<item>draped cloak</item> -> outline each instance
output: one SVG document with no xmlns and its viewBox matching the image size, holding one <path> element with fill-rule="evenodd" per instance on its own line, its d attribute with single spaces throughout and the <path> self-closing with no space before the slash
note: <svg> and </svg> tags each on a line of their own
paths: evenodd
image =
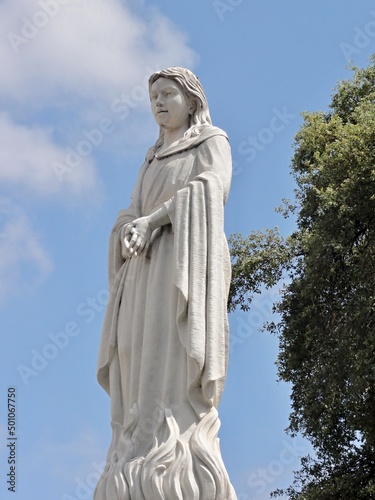
<svg viewBox="0 0 375 500">
<path fill-rule="evenodd" d="M 231 180 L 231 160 L 229 143 L 224 131 L 207 125 L 199 134 L 157 154 L 151 148 L 140 171 L 129 208 L 120 212 L 111 234 L 109 245 L 109 300 L 104 321 L 98 360 L 98 381 L 111 397 L 112 439 L 107 458 L 107 463 L 94 495 L 94 500 L 156 500 L 160 499 L 213 500 L 234 500 L 236 496 L 222 460 L 217 435 L 220 424 L 217 411 L 226 375 L 228 354 L 228 325 L 226 307 L 230 281 L 230 259 L 223 227 L 223 211 Z M 153 212 L 165 205 L 171 222 L 153 231 L 149 247 L 140 256 L 124 259 L 121 254 L 121 241 L 125 224 Z"/>
</svg>

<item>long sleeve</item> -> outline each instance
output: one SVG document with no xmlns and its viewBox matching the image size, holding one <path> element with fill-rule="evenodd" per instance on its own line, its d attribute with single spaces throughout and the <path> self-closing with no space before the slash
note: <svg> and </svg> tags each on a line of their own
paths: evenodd
<svg viewBox="0 0 375 500">
<path fill-rule="evenodd" d="M 221 135 L 217 135 L 207 140 L 199 145 L 198 154 L 196 159 L 198 168 L 198 173 L 201 174 L 204 172 L 212 172 L 216 174 L 221 182 L 223 193 L 223 202 L 225 203 L 228 197 L 231 183 L 232 171 L 232 163 L 230 146 L 227 138 Z"/>
<path fill-rule="evenodd" d="M 111 290 L 115 281 L 116 277 L 124 262 L 121 252 L 121 239 L 124 225 L 132 221 L 136 218 L 136 212 L 133 202 L 128 209 L 120 211 L 117 219 L 112 229 L 109 241 L 108 264 L 108 280 L 109 290 Z"/>
<path fill-rule="evenodd" d="M 205 172 L 212 172 L 218 177 L 221 184 L 223 196 L 223 204 L 227 200 L 230 188 L 232 175 L 232 162 L 230 146 L 227 137 L 223 135 L 216 135 L 199 144 L 197 148 L 197 152 L 195 160 L 196 166 L 196 171 L 199 175 Z M 176 207 L 175 202 L 175 197 L 174 197 L 164 203 L 167 209 L 169 217 L 173 227 L 175 219 L 175 211 Z"/>
</svg>

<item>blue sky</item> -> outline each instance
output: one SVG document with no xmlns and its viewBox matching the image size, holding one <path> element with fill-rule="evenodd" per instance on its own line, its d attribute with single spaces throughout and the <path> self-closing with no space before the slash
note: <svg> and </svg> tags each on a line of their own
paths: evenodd
<svg viewBox="0 0 375 500">
<path fill-rule="evenodd" d="M 157 129 L 150 114 L 145 82 L 151 72 L 174 64 L 189 67 L 198 75 L 205 88 L 214 124 L 228 131 L 235 165 L 231 193 L 226 208 L 226 234 L 278 226 L 285 234 L 293 229 L 293 221 L 283 219 L 273 211 L 283 198 L 292 197 L 294 185 L 289 170 L 294 135 L 302 124 L 301 111 L 326 110 L 337 81 L 351 77 L 347 68 L 349 57 L 359 66 L 366 66 L 375 48 L 375 7 L 371 0 L 293 1 L 192 0 L 188 2 L 101 0 L 1 0 L 0 5 L 0 59 L 2 71 L 0 82 L 0 310 L 1 314 L 0 415 L 0 497 L 27 500 L 66 500 L 90 498 L 110 440 L 109 399 L 96 382 L 96 360 L 106 297 L 106 267 L 108 234 L 119 210 L 128 206 L 129 196 L 147 148 L 156 140 Z M 277 299 L 277 290 L 258 297 L 249 313 L 231 313 L 232 349 L 225 393 L 220 408 L 222 454 L 240 500 L 267 499 L 271 490 L 289 484 L 301 456 L 310 450 L 303 438 L 290 439 L 283 430 L 288 426 L 289 388 L 276 380 L 277 339 L 256 330 L 268 318 L 272 302 Z M 7 492 L 7 387 L 17 388 L 17 494 Z"/>
</svg>

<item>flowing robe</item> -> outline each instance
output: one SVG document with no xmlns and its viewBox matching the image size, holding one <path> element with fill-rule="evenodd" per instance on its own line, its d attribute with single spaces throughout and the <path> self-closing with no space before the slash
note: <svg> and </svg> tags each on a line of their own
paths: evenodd
<svg viewBox="0 0 375 500">
<path fill-rule="evenodd" d="M 220 424 L 216 410 L 221 397 L 227 369 L 228 345 L 228 326 L 226 306 L 230 280 L 230 264 L 228 248 L 223 228 L 223 207 L 228 195 L 231 178 L 231 160 L 229 144 L 225 132 L 215 127 L 206 126 L 200 134 L 166 150 L 161 154 L 149 155 L 141 168 L 129 208 L 120 212 L 111 234 L 109 248 L 109 282 L 110 296 L 103 327 L 98 364 L 98 380 L 111 397 L 112 439 L 105 469 L 94 494 L 94 500 L 156 500 L 160 499 L 213 500 L 231 500 L 236 498 L 221 457 L 217 435 Z M 171 223 L 154 230 L 149 247 L 139 256 L 124 260 L 121 254 L 121 241 L 125 224 L 155 211 L 162 206 L 166 206 Z"/>
</svg>

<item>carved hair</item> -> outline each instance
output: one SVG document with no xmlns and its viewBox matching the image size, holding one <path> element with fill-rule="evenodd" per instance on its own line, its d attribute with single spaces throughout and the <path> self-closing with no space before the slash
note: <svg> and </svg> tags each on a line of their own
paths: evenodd
<svg viewBox="0 0 375 500">
<path fill-rule="evenodd" d="M 189 129 L 185 133 L 181 141 L 198 135 L 204 127 L 211 125 L 211 120 L 209 112 L 208 105 L 204 90 L 199 80 L 190 70 L 179 67 L 171 67 L 155 73 L 150 76 L 149 81 L 149 91 L 151 91 L 152 84 L 159 78 L 166 78 L 171 79 L 177 82 L 181 88 L 187 99 L 192 99 L 195 103 L 195 110 L 191 116 Z M 163 131 L 161 128 L 159 137 L 154 147 L 156 150 L 163 142 Z"/>
</svg>

